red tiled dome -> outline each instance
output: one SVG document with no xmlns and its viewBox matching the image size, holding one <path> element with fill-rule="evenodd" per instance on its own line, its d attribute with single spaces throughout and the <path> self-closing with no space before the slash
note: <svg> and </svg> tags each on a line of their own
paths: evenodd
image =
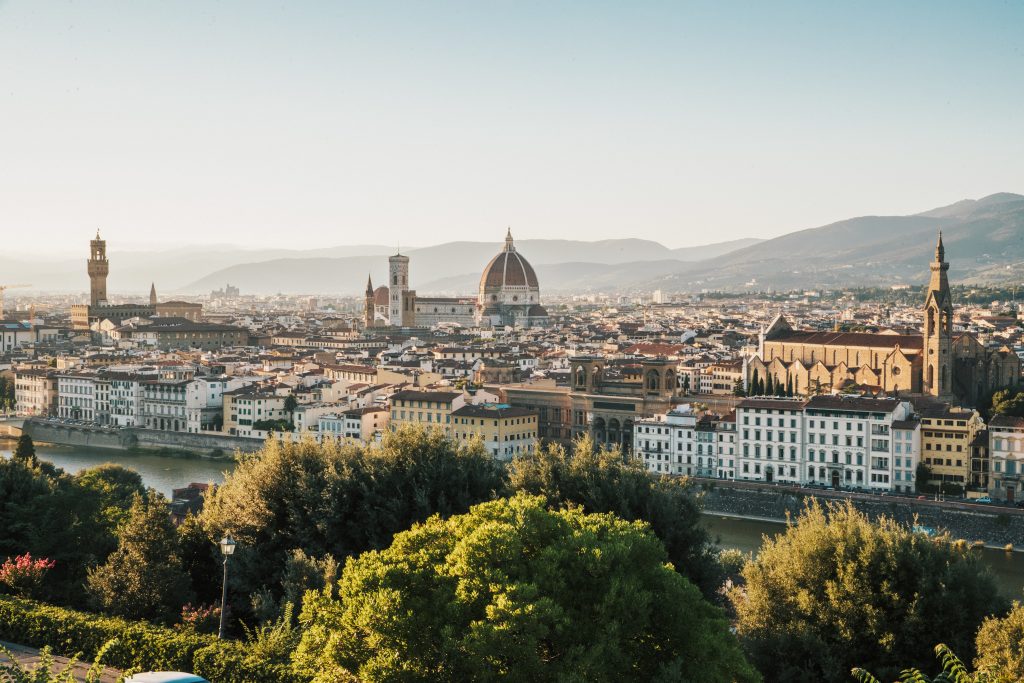
<svg viewBox="0 0 1024 683">
<path fill-rule="evenodd" d="M 379 286 L 374 292 L 373 298 L 375 306 L 389 306 L 389 288 L 386 286 Z"/>
<path fill-rule="evenodd" d="M 516 251 L 510 233 L 506 238 L 506 245 L 503 251 L 494 257 L 484 269 L 481 279 L 481 289 L 491 290 L 506 287 L 518 287 L 539 288 L 538 280 L 534 270 L 527 260 Z"/>
</svg>

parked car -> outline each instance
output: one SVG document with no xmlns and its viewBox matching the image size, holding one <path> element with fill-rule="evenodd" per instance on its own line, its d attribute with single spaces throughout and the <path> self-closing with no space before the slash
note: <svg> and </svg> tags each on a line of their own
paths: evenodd
<svg viewBox="0 0 1024 683">
<path fill-rule="evenodd" d="M 988 496 L 984 496 L 979 498 L 978 498 L 973 501 L 975 503 L 984 504 L 988 504 L 992 503 L 992 499 Z"/>
<path fill-rule="evenodd" d="M 125 679 L 125 683 L 209 683 L 207 679 L 187 673 L 177 672 L 146 672 L 133 675 Z"/>
</svg>

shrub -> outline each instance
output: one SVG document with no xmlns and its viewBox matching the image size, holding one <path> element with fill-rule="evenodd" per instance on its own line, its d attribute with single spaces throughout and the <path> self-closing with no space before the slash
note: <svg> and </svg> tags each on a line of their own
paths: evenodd
<svg viewBox="0 0 1024 683">
<path fill-rule="evenodd" d="M 0 596 L 0 640 L 14 641 L 34 647 L 48 647 L 61 654 L 79 654 L 89 660 L 95 658 L 109 641 L 117 639 L 104 653 L 104 664 L 121 669 L 188 671 L 220 683 L 298 683 L 303 680 L 288 668 L 254 660 L 244 644 L 233 641 L 221 641 L 213 636 L 110 617 L 103 617 L 18 598 Z"/>
</svg>

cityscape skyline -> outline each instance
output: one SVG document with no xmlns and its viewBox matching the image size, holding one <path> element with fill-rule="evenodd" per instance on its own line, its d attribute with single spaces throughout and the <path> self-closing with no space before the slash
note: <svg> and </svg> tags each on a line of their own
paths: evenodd
<svg viewBox="0 0 1024 683">
<path fill-rule="evenodd" d="M 1006 80 L 1024 71 L 1024 58 L 1015 35 L 1024 13 L 1020 5 L 991 6 L 985 13 L 951 3 L 891 7 L 877 2 L 849 10 L 796 2 L 774 7 L 654 3 L 628 7 L 527 5 L 499 9 L 448 2 L 419 8 L 395 5 L 188 3 L 157 7 L 125 3 L 56 4 L 9 2 L 0 4 L 0 57 L 24 67 L 3 75 L 0 97 L 7 123 L 0 132 L 6 162 L 0 169 L 0 198 L 12 253 L 35 252 L 100 228 L 127 246 L 227 243 L 258 247 L 382 243 L 415 245 L 480 237 L 481 232 L 511 224 L 520 238 L 602 239 L 628 234 L 679 247 L 737 238 L 771 237 L 857 215 L 899 215 L 964 197 L 1014 190 L 1024 171 L 1024 139 L 1018 122 L 1024 95 Z"/>
</svg>

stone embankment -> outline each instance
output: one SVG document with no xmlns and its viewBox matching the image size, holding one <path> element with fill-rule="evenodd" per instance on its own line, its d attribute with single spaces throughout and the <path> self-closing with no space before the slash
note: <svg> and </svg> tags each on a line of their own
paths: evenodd
<svg viewBox="0 0 1024 683">
<path fill-rule="evenodd" d="M 23 431 L 31 436 L 34 442 L 118 450 L 175 451 L 205 455 L 218 454 L 228 455 L 237 450 L 244 452 L 254 452 L 263 446 L 263 440 L 217 434 L 172 432 L 134 428 L 94 427 L 31 419 L 24 422 Z"/>
<path fill-rule="evenodd" d="M 850 499 L 855 507 L 875 519 L 885 516 L 907 525 L 919 525 L 932 528 L 939 532 L 946 531 L 954 538 L 1001 548 L 1009 544 L 1018 549 L 1024 549 L 1024 510 L 1008 507 L 952 501 L 918 500 L 914 497 L 890 496 L 850 493 L 798 487 L 785 487 L 745 482 L 725 482 L 718 480 L 699 480 L 704 490 L 704 508 L 708 514 L 784 520 L 789 516 L 795 519 L 811 496 L 823 501 Z"/>
</svg>

